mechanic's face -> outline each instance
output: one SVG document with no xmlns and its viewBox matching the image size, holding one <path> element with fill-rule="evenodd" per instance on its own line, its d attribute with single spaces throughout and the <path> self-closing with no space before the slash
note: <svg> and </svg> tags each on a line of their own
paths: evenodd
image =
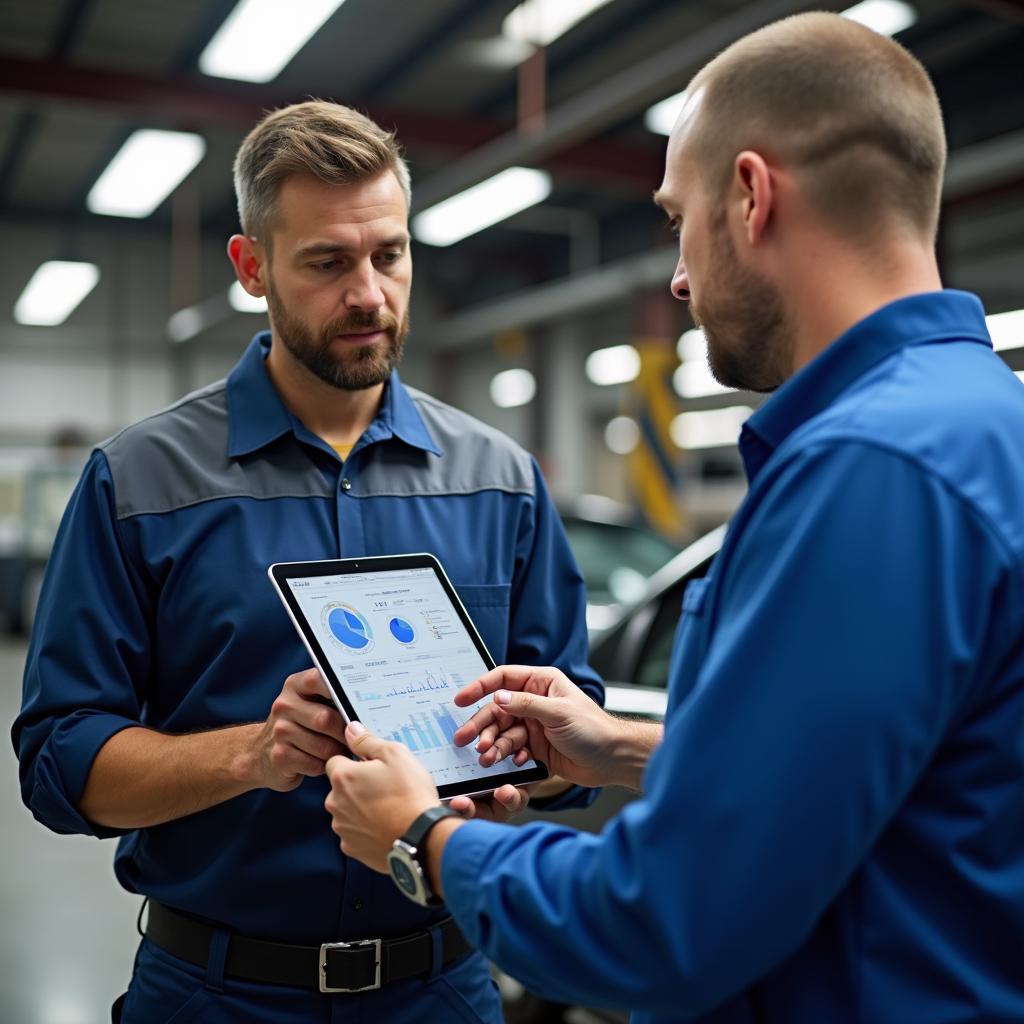
<svg viewBox="0 0 1024 1024">
<path fill-rule="evenodd" d="M 730 214 L 737 215 L 741 203 L 734 197 L 731 183 L 721 197 L 711 193 L 686 145 L 700 108 L 700 89 L 683 110 L 670 138 L 664 180 L 655 199 L 666 212 L 679 239 L 679 257 L 671 288 L 674 297 L 690 303 L 691 316 L 707 337 L 709 365 L 714 377 L 725 386 L 763 392 L 774 390 L 786 377 L 791 361 L 792 338 L 780 293 L 775 284 L 747 263 L 734 238 Z M 736 236 L 745 242 L 746 235 L 740 230 Z"/>
<path fill-rule="evenodd" d="M 408 306 L 412 275 L 406 202 L 397 178 L 389 171 L 369 180 L 348 185 L 327 184 L 310 175 L 297 174 L 287 178 L 279 191 L 266 279 L 268 310 L 275 335 L 295 359 L 323 381 L 343 390 L 362 390 L 383 383 L 398 362 L 409 330 Z"/>
</svg>

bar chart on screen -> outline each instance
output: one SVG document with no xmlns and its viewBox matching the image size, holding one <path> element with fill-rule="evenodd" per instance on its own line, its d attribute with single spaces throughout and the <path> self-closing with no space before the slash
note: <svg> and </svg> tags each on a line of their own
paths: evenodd
<svg viewBox="0 0 1024 1024">
<path fill-rule="evenodd" d="M 430 708 L 429 714 L 425 711 L 415 711 L 399 727 L 392 730 L 391 738 L 403 743 L 414 752 L 447 748 L 452 745 L 454 733 L 462 723 L 455 718 L 449 708 L 444 705 L 436 705 Z"/>
<path fill-rule="evenodd" d="M 433 773 L 438 781 L 449 781 L 479 772 L 478 756 L 471 747 L 455 747 L 453 740 L 455 732 L 473 712 L 474 708 L 460 709 L 446 703 L 431 702 L 416 710 L 401 711 L 394 706 L 386 710 L 380 708 L 374 709 L 379 729 L 379 735 L 403 744 Z"/>
</svg>

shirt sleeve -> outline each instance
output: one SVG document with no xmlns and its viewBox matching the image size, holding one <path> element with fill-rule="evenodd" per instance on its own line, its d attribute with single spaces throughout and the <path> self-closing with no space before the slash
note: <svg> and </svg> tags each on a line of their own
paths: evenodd
<svg viewBox="0 0 1024 1024">
<path fill-rule="evenodd" d="M 644 794 L 594 837 L 543 823 L 518 829 L 474 821 L 457 830 L 446 848 L 442 870 L 446 901 L 471 943 L 530 988 L 553 998 L 688 1016 L 704 1013 L 743 990 L 798 948 L 890 822 L 929 761 L 970 684 L 1002 653 L 992 650 L 990 628 L 1013 583 L 1010 557 L 982 517 L 927 472 L 896 453 L 852 443 L 806 453 L 784 471 L 761 506 L 752 510 L 711 598 L 712 638 L 692 693 L 673 715 L 644 778 Z"/>
<path fill-rule="evenodd" d="M 38 821 L 60 834 L 79 833 L 101 837 L 120 835 L 119 831 L 92 825 L 77 808 L 96 754 L 117 731 L 139 724 L 150 655 L 148 617 L 150 604 L 144 585 L 125 558 L 118 531 L 112 480 L 105 457 L 98 451 L 91 458 L 69 502 L 51 552 L 37 610 L 24 673 L 22 710 L 12 726 L 12 738 L 20 763 L 21 796 Z"/>
<path fill-rule="evenodd" d="M 589 650 L 586 622 L 586 593 L 583 579 L 538 465 L 532 459 L 535 482 L 535 500 L 521 522 L 516 551 L 516 574 L 513 582 L 512 607 L 507 655 L 509 663 L 556 666 L 600 705 L 604 705 L 604 688 L 601 678 L 588 664 Z M 532 805 L 535 809 L 549 811 L 588 806 L 601 791 L 582 787 L 573 787 L 564 793 Z"/>
</svg>

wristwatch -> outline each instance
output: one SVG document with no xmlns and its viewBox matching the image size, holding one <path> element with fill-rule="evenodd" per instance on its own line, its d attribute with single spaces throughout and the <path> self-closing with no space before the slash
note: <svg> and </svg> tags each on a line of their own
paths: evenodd
<svg viewBox="0 0 1024 1024">
<path fill-rule="evenodd" d="M 436 906 L 443 901 L 433 892 L 426 869 L 424 845 L 429 832 L 439 821 L 449 817 L 462 818 L 458 813 L 443 804 L 428 809 L 418 816 L 403 836 L 395 840 L 387 858 L 390 875 L 395 884 L 406 897 L 422 906 Z"/>
</svg>

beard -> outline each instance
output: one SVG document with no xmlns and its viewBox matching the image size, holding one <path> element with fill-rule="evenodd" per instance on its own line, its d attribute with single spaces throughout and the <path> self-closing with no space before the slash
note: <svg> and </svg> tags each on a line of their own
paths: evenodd
<svg viewBox="0 0 1024 1024">
<path fill-rule="evenodd" d="M 368 313 L 354 311 L 341 318 L 330 321 L 316 332 L 298 316 L 290 313 L 268 282 L 267 299 L 269 316 L 281 341 L 295 359 L 321 381 L 341 390 L 352 391 L 364 390 L 384 383 L 400 361 L 410 326 L 407 311 L 401 321 L 388 311 Z M 340 335 L 368 331 L 382 331 L 386 340 L 371 345 L 355 346 L 341 354 L 332 350 L 331 340 Z"/>
<path fill-rule="evenodd" d="M 717 253 L 717 265 L 710 268 L 706 279 L 722 290 L 716 292 L 709 288 L 699 302 L 691 300 L 690 309 L 693 320 L 706 336 L 709 367 L 716 380 L 726 387 L 765 393 L 775 391 L 792 372 L 793 352 L 793 334 L 779 291 L 769 280 L 742 264 L 727 230 L 724 211 L 713 216 L 711 227 L 711 253 Z"/>
</svg>

